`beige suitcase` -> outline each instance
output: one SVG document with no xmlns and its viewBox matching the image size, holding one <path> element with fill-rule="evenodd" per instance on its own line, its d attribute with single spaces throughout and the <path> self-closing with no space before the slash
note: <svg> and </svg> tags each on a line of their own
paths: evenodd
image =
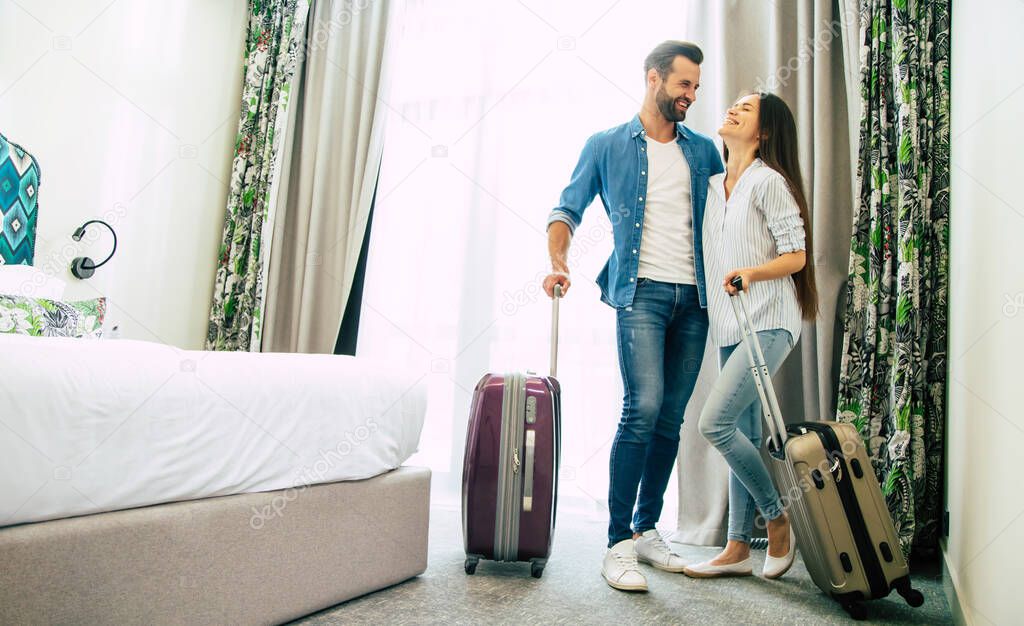
<svg viewBox="0 0 1024 626">
<path fill-rule="evenodd" d="M 760 345 L 750 323 L 745 294 L 742 290 L 731 301 L 742 331 L 749 362 L 760 397 L 764 417 L 770 433 L 769 447 L 771 470 L 795 531 L 798 549 L 815 584 L 825 593 L 834 599 L 855 619 L 865 619 L 866 611 L 862 601 L 886 597 L 894 588 L 913 608 L 923 604 L 923 595 L 911 586 L 909 571 L 890 516 L 859 432 L 850 424 L 834 422 L 808 422 L 785 426 Z"/>
</svg>

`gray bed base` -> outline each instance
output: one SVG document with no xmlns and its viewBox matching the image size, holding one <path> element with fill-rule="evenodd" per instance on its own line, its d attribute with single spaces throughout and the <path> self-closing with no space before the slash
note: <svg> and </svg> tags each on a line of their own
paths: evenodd
<svg viewBox="0 0 1024 626">
<path fill-rule="evenodd" d="M 427 561 L 430 471 L 423 468 L 403 467 L 371 479 L 315 485 L 303 489 L 216 497 L 0 528 L 0 624 L 269 624 L 285 622 L 424 573 Z"/>
</svg>

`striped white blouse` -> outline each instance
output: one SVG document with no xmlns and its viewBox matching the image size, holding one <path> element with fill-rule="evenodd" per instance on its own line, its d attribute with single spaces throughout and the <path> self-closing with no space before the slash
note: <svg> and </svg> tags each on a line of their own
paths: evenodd
<svg viewBox="0 0 1024 626">
<path fill-rule="evenodd" d="M 725 275 L 731 270 L 759 265 L 771 261 L 781 254 L 805 249 L 804 225 L 795 200 L 783 176 L 757 159 L 740 176 L 727 202 L 724 189 L 725 173 L 710 177 L 703 232 L 703 243 L 708 290 L 709 328 L 712 340 L 719 347 L 737 344 L 742 338 L 728 295 L 722 285 Z M 747 300 L 754 330 L 786 329 L 792 334 L 794 344 L 799 337 L 801 326 L 801 314 L 793 278 L 788 276 L 780 279 L 755 283 L 749 288 Z"/>
</svg>

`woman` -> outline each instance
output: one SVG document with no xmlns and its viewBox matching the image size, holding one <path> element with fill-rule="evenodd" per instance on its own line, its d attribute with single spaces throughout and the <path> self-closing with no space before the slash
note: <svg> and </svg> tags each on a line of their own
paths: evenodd
<svg viewBox="0 0 1024 626">
<path fill-rule="evenodd" d="M 726 172 L 711 178 L 704 225 L 703 241 L 709 286 L 718 279 L 720 286 L 709 290 L 709 332 L 719 351 L 721 371 L 701 415 L 699 427 L 703 436 L 721 452 L 730 466 L 728 544 L 715 559 L 687 567 L 684 573 L 696 577 L 743 576 L 752 574 L 749 545 L 756 507 L 767 521 L 768 553 L 762 574 L 767 578 L 779 578 L 791 567 L 795 554 L 795 542 L 788 517 L 759 452 L 762 436 L 760 403 L 744 349 L 740 345 L 742 336 L 728 297 L 737 292 L 730 282 L 740 276 L 747 295 L 753 328 L 756 332 L 770 370 L 774 374 L 798 341 L 802 320 L 813 320 L 818 310 L 812 262 L 811 233 L 798 160 L 795 122 L 787 105 L 776 95 L 757 93 L 743 97 L 730 107 L 719 131 L 725 143 Z"/>
</svg>

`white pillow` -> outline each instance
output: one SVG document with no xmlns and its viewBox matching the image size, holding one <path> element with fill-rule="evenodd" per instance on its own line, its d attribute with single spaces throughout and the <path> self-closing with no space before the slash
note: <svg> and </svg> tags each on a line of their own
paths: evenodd
<svg viewBox="0 0 1024 626">
<path fill-rule="evenodd" d="M 58 278 L 48 275 L 38 268 L 27 265 L 10 265 L 2 264 L 0 268 L 0 295 L 22 296 L 55 300 L 62 300 L 66 283 Z"/>
</svg>

